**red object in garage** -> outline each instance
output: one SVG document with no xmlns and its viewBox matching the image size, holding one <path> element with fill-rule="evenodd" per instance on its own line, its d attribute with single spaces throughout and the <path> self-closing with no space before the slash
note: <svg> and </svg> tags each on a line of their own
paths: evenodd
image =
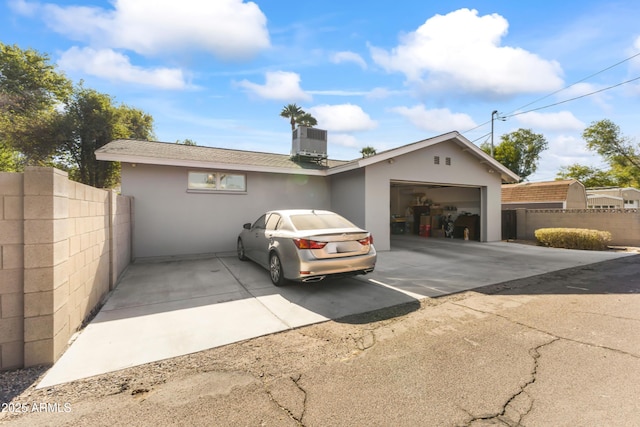
<svg viewBox="0 0 640 427">
<path fill-rule="evenodd" d="M 425 237 L 430 237 L 431 233 L 431 227 L 430 225 L 422 224 L 424 225 L 420 225 L 419 234 L 420 236 Z"/>
</svg>

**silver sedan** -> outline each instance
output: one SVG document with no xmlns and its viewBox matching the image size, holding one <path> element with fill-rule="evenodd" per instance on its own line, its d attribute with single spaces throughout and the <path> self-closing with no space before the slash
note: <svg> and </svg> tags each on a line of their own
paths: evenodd
<svg viewBox="0 0 640 427">
<path fill-rule="evenodd" d="M 307 282 L 324 280 L 324 278 L 348 275 L 366 274 L 374 270 L 377 257 L 371 234 L 353 224 L 342 216 L 326 210 L 277 210 L 267 212 L 253 223 L 245 223 L 237 241 L 237 253 L 240 260 L 250 259 L 269 270 L 272 282 L 277 286 L 281 286 L 288 280 Z"/>
</svg>

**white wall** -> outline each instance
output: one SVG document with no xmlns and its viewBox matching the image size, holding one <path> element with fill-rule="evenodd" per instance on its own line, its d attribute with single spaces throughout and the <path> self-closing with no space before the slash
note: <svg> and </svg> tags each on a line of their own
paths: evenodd
<svg viewBox="0 0 640 427">
<path fill-rule="evenodd" d="M 390 250 L 389 222 L 390 218 L 390 181 L 395 180 L 438 183 L 454 185 L 466 185 L 484 189 L 485 203 L 480 196 L 480 205 L 487 205 L 482 208 L 481 216 L 483 223 L 481 241 L 496 241 L 501 239 L 501 181 L 499 173 L 489 173 L 488 168 L 475 157 L 464 151 L 455 142 L 445 142 L 405 155 L 396 157 L 392 164 L 386 161 L 367 166 L 365 177 L 366 188 L 365 192 L 366 196 L 365 221 L 367 230 L 374 234 L 377 250 Z M 434 156 L 440 156 L 440 165 L 434 165 Z M 451 157 L 451 166 L 446 165 L 446 157 Z M 440 202 L 434 196 L 433 200 Z"/>
<path fill-rule="evenodd" d="M 235 251 L 236 239 L 243 223 L 252 222 L 263 212 L 274 209 L 299 208 L 329 209 L 331 205 L 328 181 L 325 177 L 281 174 L 247 173 L 247 194 L 187 193 L 187 175 L 189 168 L 138 164 L 134 167 L 126 163 L 122 163 L 122 194 L 134 197 L 135 213 L 133 254 L 135 258 L 144 257 L 194 254 Z"/>
<path fill-rule="evenodd" d="M 335 175 L 330 176 L 331 202 L 331 210 L 347 218 L 359 227 L 365 227 L 365 173 L 364 169 L 359 169 Z"/>
</svg>

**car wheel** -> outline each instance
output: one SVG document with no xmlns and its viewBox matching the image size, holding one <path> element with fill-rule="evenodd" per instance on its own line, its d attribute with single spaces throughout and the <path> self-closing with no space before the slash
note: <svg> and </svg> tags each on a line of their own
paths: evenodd
<svg viewBox="0 0 640 427">
<path fill-rule="evenodd" d="M 237 244 L 237 255 L 239 259 L 243 261 L 247 260 L 243 243 L 241 239 L 238 239 Z"/>
<path fill-rule="evenodd" d="M 269 266 L 270 276 L 272 283 L 276 286 L 282 286 L 285 282 L 283 274 L 282 265 L 278 255 L 274 252 L 271 252 L 269 260 Z"/>
</svg>

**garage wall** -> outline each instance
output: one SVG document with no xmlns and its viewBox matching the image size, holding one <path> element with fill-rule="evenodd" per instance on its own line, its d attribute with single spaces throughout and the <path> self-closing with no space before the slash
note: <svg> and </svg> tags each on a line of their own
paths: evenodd
<svg viewBox="0 0 640 427">
<path fill-rule="evenodd" d="M 198 170 L 191 168 L 138 164 L 134 167 L 130 164 L 122 163 L 122 194 L 135 197 L 133 251 L 133 258 L 161 256 L 183 255 L 235 251 L 236 239 L 244 223 L 253 221 L 264 211 L 275 209 L 300 208 L 330 209 L 331 205 L 329 184 L 325 177 L 299 175 L 250 172 L 246 174 L 247 192 L 242 194 L 202 193 L 187 193 L 188 171 Z"/>
<path fill-rule="evenodd" d="M 365 173 L 364 168 L 335 175 L 330 177 L 331 202 L 331 210 L 332 210 L 347 218 L 360 227 L 365 227 Z"/>
<path fill-rule="evenodd" d="M 481 204 L 483 212 L 483 229 L 481 241 L 497 241 L 501 239 L 501 179 L 499 173 L 489 173 L 486 165 L 481 164 L 477 158 L 466 152 L 454 142 L 447 141 L 424 149 L 394 158 L 393 162 L 385 161 L 367 166 L 365 180 L 366 189 L 365 220 L 366 228 L 376 236 L 376 248 L 380 250 L 390 250 L 389 220 L 390 216 L 390 181 L 395 180 L 440 183 L 451 185 L 462 185 L 482 187 Z M 434 164 L 434 156 L 440 156 L 440 164 Z M 445 164 L 448 156 L 451 160 L 451 165 Z"/>
</svg>

